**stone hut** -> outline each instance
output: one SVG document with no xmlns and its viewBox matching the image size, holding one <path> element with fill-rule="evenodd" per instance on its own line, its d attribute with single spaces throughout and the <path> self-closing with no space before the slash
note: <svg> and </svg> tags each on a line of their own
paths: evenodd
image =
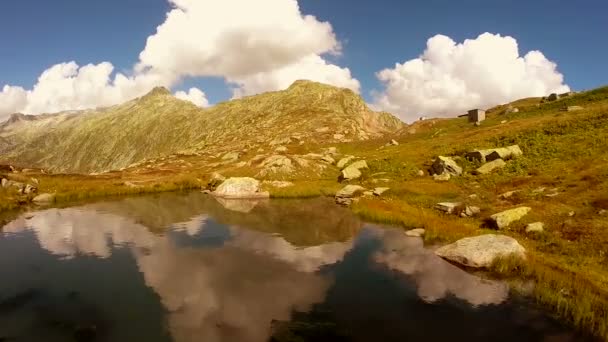
<svg viewBox="0 0 608 342">
<path fill-rule="evenodd" d="M 485 110 L 478 109 L 475 109 L 468 111 L 468 114 L 469 122 L 481 122 L 485 120 L 486 118 L 486 114 Z"/>
</svg>

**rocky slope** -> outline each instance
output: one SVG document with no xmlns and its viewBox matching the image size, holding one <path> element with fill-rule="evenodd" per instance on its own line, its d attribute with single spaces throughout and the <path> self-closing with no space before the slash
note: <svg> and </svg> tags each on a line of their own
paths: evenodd
<svg viewBox="0 0 608 342">
<path fill-rule="evenodd" d="M 195 155 L 252 149 L 265 149 L 286 144 L 310 145 L 365 140 L 396 132 L 405 126 L 391 114 L 371 111 L 360 97 L 349 90 L 307 81 L 297 81 L 288 89 L 221 103 L 211 108 L 203 109 L 174 97 L 165 88 L 156 88 L 147 95 L 123 104 L 103 109 L 33 116 L 16 114 L 0 126 L 0 161 L 24 166 L 45 168 L 57 172 L 77 172 L 81 173 L 100 172 L 124 168 L 135 163 L 177 153 Z"/>
</svg>

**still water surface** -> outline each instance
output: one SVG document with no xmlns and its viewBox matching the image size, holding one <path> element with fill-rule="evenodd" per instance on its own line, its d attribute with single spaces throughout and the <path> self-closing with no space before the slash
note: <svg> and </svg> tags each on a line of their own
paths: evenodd
<svg viewBox="0 0 608 342">
<path fill-rule="evenodd" d="M 510 293 L 506 284 L 469 274 L 435 256 L 418 238 L 405 237 L 402 230 L 383 228 L 361 222 L 348 211 L 324 199 L 279 201 L 222 201 L 197 193 L 136 197 L 59 209 L 55 208 L 22 214 L 0 225 L 0 341 L 149 341 L 206 342 L 227 341 L 250 342 L 279 341 L 579 341 L 584 339 L 557 322 L 525 300 Z"/>
</svg>

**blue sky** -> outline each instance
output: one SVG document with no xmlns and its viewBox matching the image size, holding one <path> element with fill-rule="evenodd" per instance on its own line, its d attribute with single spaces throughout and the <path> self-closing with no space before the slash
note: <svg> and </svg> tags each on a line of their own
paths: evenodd
<svg viewBox="0 0 608 342">
<path fill-rule="evenodd" d="M 342 46 L 342 55 L 325 57 L 341 67 L 347 67 L 361 83 L 361 93 L 368 101 L 372 101 L 371 91 L 383 88 L 374 74 L 378 71 L 417 57 L 423 52 L 427 39 L 437 34 L 447 35 L 458 43 L 486 32 L 512 36 L 517 40 L 521 54 L 531 50 L 541 50 L 549 60 L 556 62 L 568 85 L 577 90 L 596 87 L 608 84 L 608 2 L 604 0 L 583 0 L 564 4 L 553 1 L 487 1 L 467 0 L 461 1 L 441 0 L 414 1 L 392 0 L 365 1 L 339 0 L 299 0 L 302 13 L 314 15 L 321 21 L 329 21 Z M 146 40 L 164 20 L 170 6 L 166 0 L 116 0 L 94 1 L 70 0 L 22 0 L 4 2 L 0 8 L 0 85 L 8 84 L 31 88 L 42 71 L 54 64 L 74 60 L 80 65 L 110 61 L 118 71 L 129 71 L 138 60 L 139 53 L 144 49 Z M 181 89 L 196 86 L 204 90 L 212 103 L 230 98 L 231 93 L 221 78 L 192 79 L 187 77 L 173 89 Z"/>
</svg>

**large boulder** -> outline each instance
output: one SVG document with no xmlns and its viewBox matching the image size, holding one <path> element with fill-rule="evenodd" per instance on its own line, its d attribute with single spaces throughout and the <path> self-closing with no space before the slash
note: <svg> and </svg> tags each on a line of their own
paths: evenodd
<svg viewBox="0 0 608 342">
<path fill-rule="evenodd" d="M 502 235 L 489 234 L 479 236 L 461 239 L 452 244 L 444 246 L 436 250 L 435 254 L 441 257 L 468 267 L 482 268 L 491 266 L 496 259 L 503 257 L 513 256 L 523 258 L 525 257 L 525 249 L 515 239 Z"/>
<path fill-rule="evenodd" d="M 446 173 L 452 176 L 458 176 L 462 174 L 463 170 L 452 158 L 443 156 L 438 156 L 435 160 L 430 169 L 432 175 L 442 175 Z"/>
<path fill-rule="evenodd" d="M 476 169 L 474 173 L 479 175 L 488 174 L 498 169 L 504 168 L 506 166 L 506 162 L 504 160 L 500 159 L 496 159 L 483 165 L 477 169 Z"/>
<path fill-rule="evenodd" d="M 519 220 L 525 216 L 531 211 L 531 207 L 519 207 L 513 209 L 507 210 L 490 216 L 497 229 L 507 228 L 510 224 Z"/>
<path fill-rule="evenodd" d="M 213 192 L 213 195 L 223 198 L 234 199 L 243 199 L 266 198 L 270 197 L 268 192 L 261 191 L 260 182 L 254 178 L 244 177 L 234 177 L 226 180 Z"/>
</svg>

